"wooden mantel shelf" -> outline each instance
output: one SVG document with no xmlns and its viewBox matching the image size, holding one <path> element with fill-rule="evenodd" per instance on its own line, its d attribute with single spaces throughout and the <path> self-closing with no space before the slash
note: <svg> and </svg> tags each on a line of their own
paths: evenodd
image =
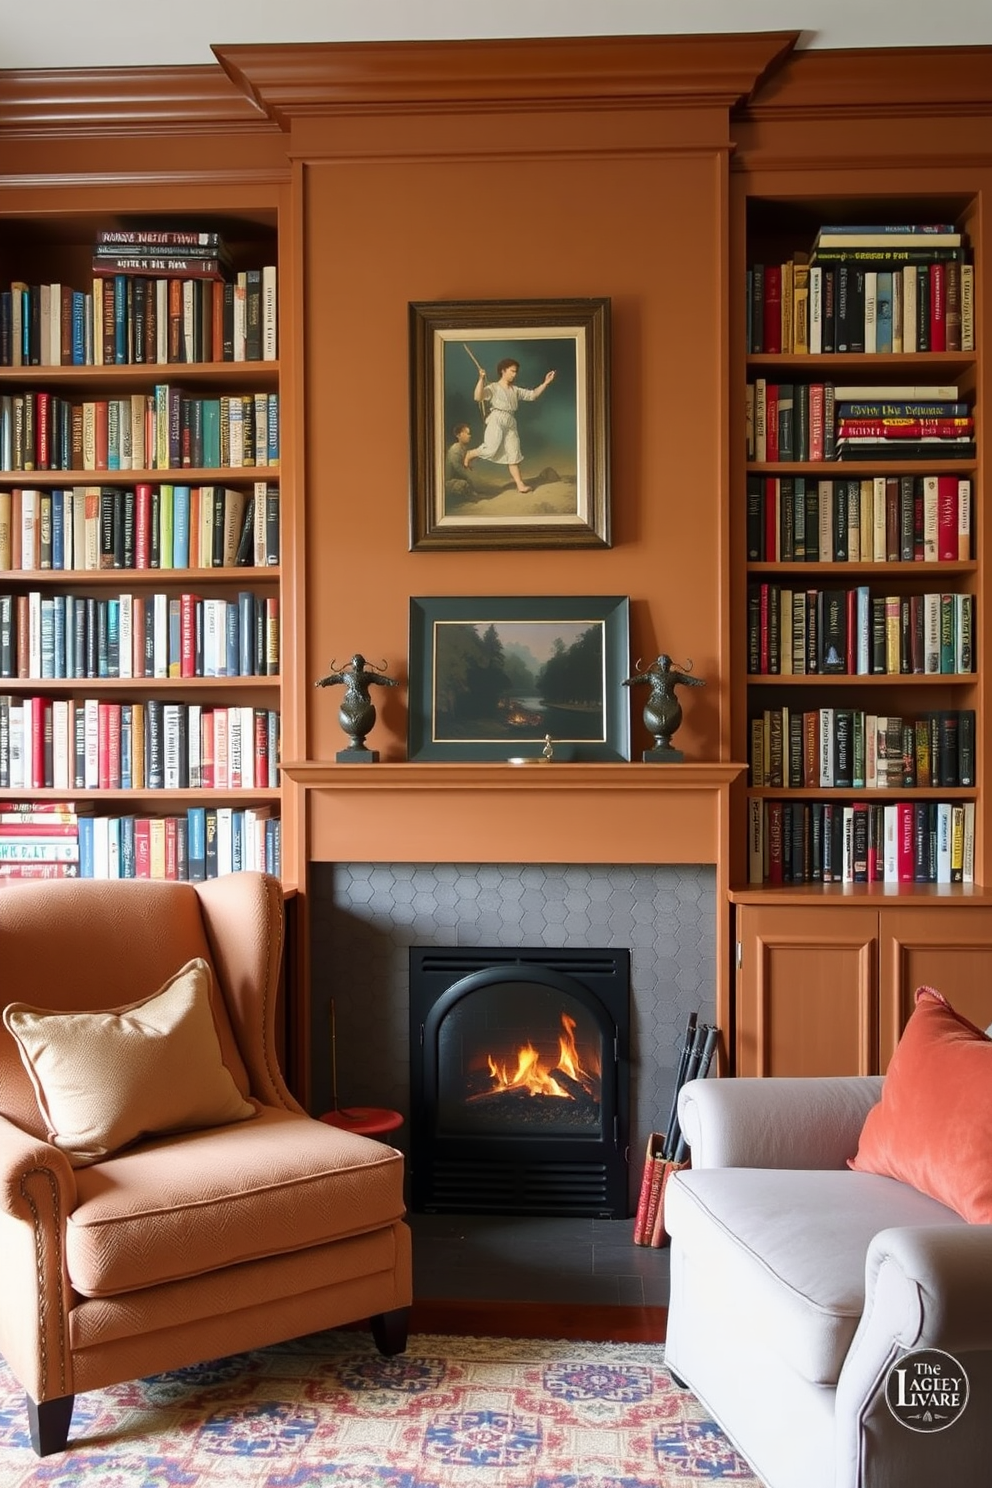
<svg viewBox="0 0 992 1488">
<path fill-rule="evenodd" d="M 499 791 L 509 789 L 626 791 L 719 790 L 729 785 L 748 767 L 738 763 L 686 763 L 665 765 L 618 763 L 554 763 L 517 766 L 500 762 L 382 762 L 372 765 L 345 765 L 327 761 L 307 760 L 280 764 L 282 772 L 296 783 L 312 790 L 350 791 L 462 789 Z"/>
<path fill-rule="evenodd" d="M 310 861 L 408 861 L 676 863 L 725 862 L 729 789 L 747 766 L 731 762 L 672 764 L 556 763 L 528 766 L 493 763 L 384 762 L 372 765 L 341 765 L 327 761 L 306 760 L 282 763 L 283 774 L 306 794 Z"/>
</svg>

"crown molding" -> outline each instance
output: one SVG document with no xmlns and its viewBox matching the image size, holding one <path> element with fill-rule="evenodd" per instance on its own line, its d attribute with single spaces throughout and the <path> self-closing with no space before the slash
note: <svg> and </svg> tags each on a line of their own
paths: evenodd
<svg viewBox="0 0 992 1488">
<path fill-rule="evenodd" d="M 737 117 L 756 121 L 832 117 L 872 117 L 901 114 L 982 114 L 992 112 L 992 46 L 933 48 L 854 49 L 831 51 L 809 50 L 792 54 L 781 69 L 769 74 L 738 111 Z"/>
<path fill-rule="evenodd" d="M 222 69 L 211 65 L 203 67 L 165 67 L 0 71 L 0 138 L 63 135 L 142 135 L 228 133 L 247 130 L 272 132 L 274 126 L 253 101 L 233 85 Z"/>
<path fill-rule="evenodd" d="M 534 109 L 590 109 L 631 106 L 738 105 L 793 52 L 799 31 L 716 36 L 559 38 L 483 41 L 288 44 L 215 46 L 213 50 L 226 74 L 268 117 L 286 129 L 295 118 L 371 112 L 463 112 L 502 106 Z"/>
</svg>

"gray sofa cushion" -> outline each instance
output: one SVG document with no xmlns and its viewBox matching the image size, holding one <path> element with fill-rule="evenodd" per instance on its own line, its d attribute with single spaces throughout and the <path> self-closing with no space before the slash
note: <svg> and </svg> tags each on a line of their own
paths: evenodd
<svg viewBox="0 0 992 1488">
<path fill-rule="evenodd" d="M 753 1169 L 709 1169 L 675 1174 L 666 1192 L 666 1226 L 691 1258 L 691 1264 L 709 1274 L 729 1307 L 737 1297 L 746 1297 L 749 1314 L 761 1318 L 778 1349 L 798 1373 L 813 1383 L 835 1386 L 863 1310 L 865 1294 L 865 1258 L 872 1236 L 889 1227 L 965 1223 L 955 1212 L 895 1180 L 851 1171 L 808 1171 Z"/>
</svg>

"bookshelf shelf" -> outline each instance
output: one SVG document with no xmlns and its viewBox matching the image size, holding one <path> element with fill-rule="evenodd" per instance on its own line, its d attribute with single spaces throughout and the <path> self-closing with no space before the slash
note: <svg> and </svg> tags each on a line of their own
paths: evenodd
<svg viewBox="0 0 992 1488">
<path fill-rule="evenodd" d="M 266 803 L 279 803 L 281 793 L 278 788 L 255 787 L 230 789 L 126 789 L 113 791 L 105 789 L 75 789 L 70 792 L 73 801 L 105 806 L 112 798 L 117 813 L 127 814 L 131 805 L 153 806 L 169 808 L 203 805 L 208 798 L 212 803 L 229 807 L 243 807 Z M 41 801 L 65 799 L 65 790 L 39 789 L 30 790 L 30 796 Z"/>
<path fill-rule="evenodd" d="M 840 479 L 860 475 L 905 475 L 918 476 L 950 473 L 965 476 L 972 475 L 977 467 L 977 460 L 960 458 L 901 460 L 895 455 L 884 460 L 866 459 L 843 461 L 801 461 L 747 462 L 746 473 L 773 477 L 794 474 L 809 476 L 819 479 Z"/>
<path fill-rule="evenodd" d="M 19 589 L 109 588 L 115 590 L 139 587 L 175 589 L 197 585 L 205 587 L 224 586 L 257 588 L 278 585 L 283 574 L 280 566 L 252 567 L 234 567 L 178 569 L 134 568 L 59 570 L 0 570 L 0 591 L 13 579 Z"/>
<path fill-rule="evenodd" d="M 767 686 L 778 688 L 834 689 L 851 687 L 869 691 L 874 687 L 905 690 L 909 684 L 914 688 L 940 688 L 948 686 L 969 687 L 974 686 L 975 678 L 973 673 L 926 674 L 910 676 L 906 674 L 884 674 L 828 673 L 807 674 L 751 673 L 746 678 L 748 687 Z"/>
<path fill-rule="evenodd" d="M 279 473 L 276 467 L 215 467 L 207 468 L 183 466 L 152 469 L 88 469 L 0 471 L 0 486 L 46 489 L 73 486 L 126 486 L 138 483 L 160 484 L 244 486 L 261 481 L 274 486 L 279 484 Z"/>
<path fill-rule="evenodd" d="M 910 798 L 914 800 L 966 800 L 974 797 L 973 789 L 957 787 L 934 788 L 906 787 L 873 788 L 869 790 L 846 787 L 764 787 L 750 786 L 748 794 L 758 799 L 823 800 L 892 801 Z M 835 885 L 824 885 L 825 890 L 830 890 Z M 898 889 L 898 885 L 887 887 Z"/>
<path fill-rule="evenodd" d="M 977 353 L 968 352 L 944 353 L 860 353 L 850 354 L 830 353 L 765 353 L 748 353 L 746 360 L 747 371 L 779 370 L 808 375 L 809 380 L 849 380 L 852 384 L 881 383 L 898 371 L 900 382 L 938 382 L 968 378 L 978 365 Z M 800 374 L 796 380 L 804 380 Z"/>
<path fill-rule="evenodd" d="M 211 361 L 192 363 L 172 362 L 166 363 L 146 362 L 122 365 L 113 364 L 0 366 L 0 387 L 21 385 L 32 387 L 55 383 L 65 388 L 82 390 L 96 384 L 103 388 L 143 389 L 154 383 L 168 382 L 193 387 L 220 385 L 225 391 L 261 389 L 278 386 L 280 369 L 278 361 L 257 361 L 247 362 Z"/>
<path fill-rule="evenodd" d="M 107 696 L 123 692 L 147 694 L 171 693 L 176 694 L 205 692 L 210 694 L 243 693 L 280 693 L 281 679 L 277 676 L 246 676 L 242 677 L 98 678 L 22 678 L 0 679 L 0 691 L 15 694 L 89 695 L 95 693 Z"/>
<path fill-rule="evenodd" d="M 795 575 L 839 578 L 862 576 L 873 577 L 882 582 L 892 579 L 918 579 L 924 582 L 946 576 L 978 573 L 978 564 L 973 560 L 949 561 L 938 564 L 894 561 L 876 562 L 806 562 L 801 559 L 788 562 L 749 562 L 746 569 L 749 575 Z"/>
</svg>

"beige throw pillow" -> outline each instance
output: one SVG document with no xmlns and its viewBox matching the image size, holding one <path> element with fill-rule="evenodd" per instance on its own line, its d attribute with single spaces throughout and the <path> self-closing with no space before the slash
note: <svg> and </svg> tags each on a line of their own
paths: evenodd
<svg viewBox="0 0 992 1488">
<path fill-rule="evenodd" d="M 210 967 L 201 958 L 190 961 L 160 991 L 135 1004 L 108 1011 L 62 1013 L 15 1003 L 4 1009 L 3 1022 L 16 1041 L 47 1127 L 49 1141 L 66 1153 L 73 1166 L 89 1165 L 144 1137 L 228 1123 L 254 1116 L 255 1108 L 242 1098 L 223 1060 L 209 1001 Z"/>
</svg>

